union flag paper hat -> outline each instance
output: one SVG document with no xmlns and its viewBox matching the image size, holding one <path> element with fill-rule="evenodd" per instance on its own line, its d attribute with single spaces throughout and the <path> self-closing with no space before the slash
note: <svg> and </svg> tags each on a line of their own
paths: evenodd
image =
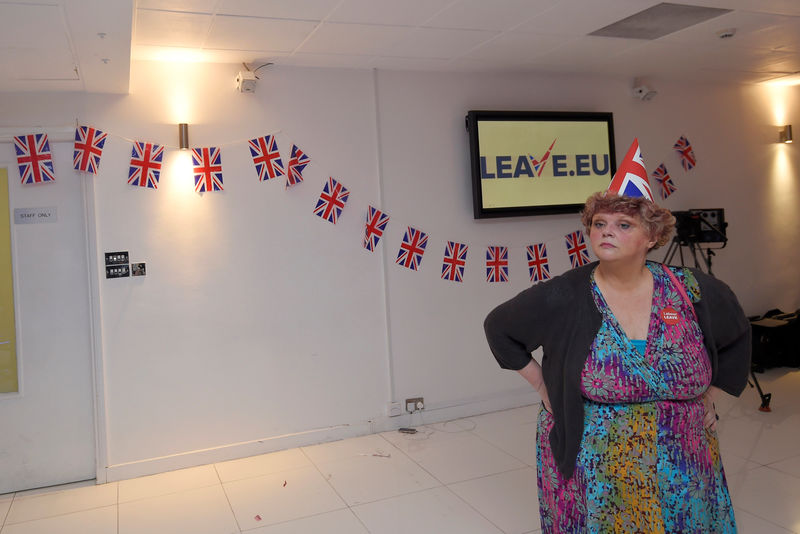
<svg viewBox="0 0 800 534">
<path fill-rule="evenodd" d="M 654 201 L 643 160 L 641 154 L 639 146 L 638 139 L 635 138 L 620 166 L 617 170 L 606 192 L 632 197 L 642 197 L 654 203 Z"/>
</svg>

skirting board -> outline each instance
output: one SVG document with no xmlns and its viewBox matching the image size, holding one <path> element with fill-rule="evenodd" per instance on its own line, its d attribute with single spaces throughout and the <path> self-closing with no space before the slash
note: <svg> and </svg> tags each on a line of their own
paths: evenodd
<svg viewBox="0 0 800 534">
<path fill-rule="evenodd" d="M 401 427 L 436 423 L 534 404 L 540 401 L 538 395 L 530 387 L 507 392 L 504 396 L 474 400 L 440 407 L 426 403 L 425 411 L 393 417 L 384 416 L 372 421 L 338 425 L 319 429 L 314 429 L 286 435 L 276 436 L 245 442 L 228 444 L 208 449 L 192 451 L 161 457 L 144 459 L 105 467 L 105 482 L 112 482 L 181 469 L 259 455 L 297 447 L 313 445 L 381 432 L 395 430 Z M 101 482 L 102 476 L 97 477 Z"/>
</svg>

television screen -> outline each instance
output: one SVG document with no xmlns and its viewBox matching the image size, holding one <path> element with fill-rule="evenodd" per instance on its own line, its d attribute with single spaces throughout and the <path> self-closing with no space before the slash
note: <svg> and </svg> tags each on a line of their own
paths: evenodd
<svg viewBox="0 0 800 534">
<path fill-rule="evenodd" d="M 466 120 L 470 141 L 474 218 L 518 216 L 537 214 L 577 212 L 592 193 L 606 189 L 616 169 L 612 113 L 596 112 L 556 112 L 488 111 L 473 110 L 468 112 Z"/>
</svg>

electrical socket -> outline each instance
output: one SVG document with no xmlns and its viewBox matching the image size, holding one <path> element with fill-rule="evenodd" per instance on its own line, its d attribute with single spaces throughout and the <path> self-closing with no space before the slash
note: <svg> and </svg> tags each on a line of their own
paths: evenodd
<svg viewBox="0 0 800 534">
<path fill-rule="evenodd" d="M 405 402 L 406 412 L 413 413 L 424 409 L 424 397 L 417 397 L 415 398 L 407 398 Z"/>
</svg>

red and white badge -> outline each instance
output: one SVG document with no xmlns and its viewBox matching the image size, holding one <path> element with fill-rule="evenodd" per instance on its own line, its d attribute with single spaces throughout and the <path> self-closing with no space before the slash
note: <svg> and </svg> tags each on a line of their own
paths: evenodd
<svg viewBox="0 0 800 534">
<path fill-rule="evenodd" d="M 678 324 L 680 320 L 680 316 L 678 312 L 674 309 L 670 307 L 666 307 L 661 310 L 660 315 L 662 320 L 668 325 L 674 325 Z"/>
</svg>

